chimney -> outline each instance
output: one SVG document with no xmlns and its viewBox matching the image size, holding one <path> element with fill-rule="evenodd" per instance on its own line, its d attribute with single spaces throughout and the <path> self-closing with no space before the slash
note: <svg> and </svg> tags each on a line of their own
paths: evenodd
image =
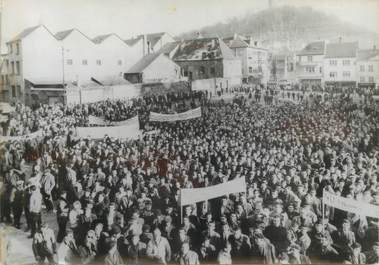
<svg viewBox="0 0 379 265">
<path fill-rule="evenodd" d="M 342 37 L 339 37 L 339 43 L 342 43 Z"/>
<path fill-rule="evenodd" d="M 373 50 L 376 51 L 376 45 L 373 45 Z"/>
<path fill-rule="evenodd" d="M 148 51 L 147 40 L 147 35 L 145 34 L 142 36 L 143 40 L 143 56 L 147 55 Z"/>
<path fill-rule="evenodd" d="M 236 40 L 237 38 L 237 33 L 234 33 L 233 39 Z"/>
<path fill-rule="evenodd" d="M 252 36 L 250 36 L 249 39 L 249 45 L 252 46 L 253 46 L 254 41 L 253 40 Z"/>
</svg>

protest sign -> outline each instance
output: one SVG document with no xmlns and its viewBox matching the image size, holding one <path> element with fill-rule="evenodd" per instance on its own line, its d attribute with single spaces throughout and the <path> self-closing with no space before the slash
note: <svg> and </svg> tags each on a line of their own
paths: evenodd
<svg viewBox="0 0 379 265">
<path fill-rule="evenodd" d="M 185 112 L 172 114 L 162 114 L 160 113 L 150 112 L 150 121 L 165 122 L 170 122 L 174 121 L 187 120 L 196 118 L 201 117 L 201 109 L 199 106 L 198 108 L 190 110 Z"/>
</svg>

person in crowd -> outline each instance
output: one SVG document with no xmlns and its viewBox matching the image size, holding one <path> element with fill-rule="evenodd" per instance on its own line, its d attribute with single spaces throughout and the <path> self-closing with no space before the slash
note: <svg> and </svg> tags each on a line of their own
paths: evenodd
<svg viewBox="0 0 379 265">
<path fill-rule="evenodd" d="M 198 254 L 194 251 L 190 250 L 190 248 L 189 243 L 183 243 L 181 247 L 181 251 L 180 254 L 177 255 L 175 259 L 179 265 L 198 265 L 200 264 Z"/>
<path fill-rule="evenodd" d="M 326 190 L 338 196 L 374 204 L 379 202 L 379 175 L 377 129 L 379 125 L 379 107 L 368 97 L 365 103 L 354 102 L 347 92 L 332 96 L 318 96 L 319 92 L 305 93 L 290 92 L 278 95 L 264 88 L 242 88 L 227 90 L 236 97 L 229 100 L 209 100 L 210 93 L 195 91 L 150 94 L 131 100 L 105 100 L 100 102 L 67 106 L 61 105 L 40 105 L 35 110 L 18 103 L 8 130 L 10 136 L 21 136 L 28 133 L 41 132 L 28 137 L 12 138 L 2 146 L 1 172 L 5 179 L 1 192 L 1 220 L 18 226 L 23 214 L 32 236 L 37 260 L 52 262 L 53 251 L 45 251 L 40 233 L 41 220 L 57 220 L 57 241 L 61 243 L 64 262 L 89 263 L 96 261 L 113 264 L 136 263 L 142 261 L 164 264 L 181 257 L 184 264 L 191 263 L 188 253 L 196 253 L 200 262 L 221 262 L 227 264 L 247 260 L 267 263 L 284 262 L 293 263 L 317 260 L 357 262 L 364 252 L 367 262 L 377 262 L 378 226 L 373 223 L 372 218 L 342 211 L 328 206 L 322 207 L 322 191 Z M 137 140 L 124 140 L 105 136 L 102 140 L 76 136 L 76 127 L 89 126 L 89 115 L 99 116 L 107 122 L 122 121 L 138 115 L 143 135 Z M 247 179 L 246 193 L 230 194 L 185 207 L 181 217 L 180 188 L 201 188 L 223 183 L 240 177 Z M 183 112 L 201 106 L 202 117 L 174 122 L 154 122 L 149 120 L 150 111 L 167 114 Z M 277 97 L 291 98 L 291 102 L 281 102 Z M 257 96 L 257 101 L 248 97 L 250 93 Z M 66 235 L 67 226 L 72 232 Z"/>
</svg>

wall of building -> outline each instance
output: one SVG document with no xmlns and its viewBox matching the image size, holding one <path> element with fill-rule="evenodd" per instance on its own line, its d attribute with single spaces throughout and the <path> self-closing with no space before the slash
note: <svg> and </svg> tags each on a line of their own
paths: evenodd
<svg viewBox="0 0 379 265">
<path fill-rule="evenodd" d="M 311 84 L 315 83 L 312 81 L 316 81 L 319 83 L 317 84 L 322 84 L 324 80 L 323 75 L 324 77 L 324 55 L 300 55 L 302 56 L 297 56 L 296 71 L 296 73 L 297 81 L 301 83 L 307 83 Z"/>
<path fill-rule="evenodd" d="M 181 69 L 180 71 L 180 66 L 178 65 L 168 58 L 163 54 L 162 54 L 152 62 L 143 72 L 143 81 L 144 83 L 149 82 L 163 82 L 176 81 L 180 79 Z"/>
<path fill-rule="evenodd" d="M 223 66 L 224 68 L 222 59 L 218 60 L 197 60 L 179 61 L 175 61 L 180 67 L 182 70 L 183 76 L 190 78 L 190 73 L 192 73 L 192 80 L 205 79 L 217 77 L 223 77 L 224 73 Z M 214 72 L 212 72 L 213 70 L 214 68 Z M 204 70 L 204 72 L 200 71 Z M 187 75 L 185 74 L 188 73 Z"/>
<path fill-rule="evenodd" d="M 357 75 L 357 82 L 362 84 L 367 83 L 373 83 L 378 84 L 379 82 L 379 56 L 375 57 L 377 58 L 372 58 L 369 60 L 361 61 L 357 61 L 356 69 Z"/>
<path fill-rule="evenodd" d="M 238 59 L 233 59 L 229 60 L 225 59 L 223 61 L 223 77 L 226 78 L 241 79 L 242 81 L 242 70 L 241 61 Z"/>
<path fill-rule="evenodd" d="M 139 97 L 141 94 L 141 85 L 135 85 L 129 84 L 131 85 L 121 85 L 100 87 L 86 88 L 71 87 L 67 89 L 66 94 L 66 100 L 67 104 L 89 103 L 96 102 L 108 99 L 129 99 Z"/>
<path fill-rule="evenodd" d="M 324 61 L 324 81 L 327 82 L 356 82 L 357 80 L 356 69 L 356 58 L 325 58 Z M 349 65 L 344 65 L 343 62 L 344 60 L 349 61 Z M 331 76 L 331 73 L 336 73 L 336 76 Z M 350 73 L 350 75 L 348 76 L 344 75 L 344 73 Z M 331 63 L 331 61 L 335 61 L 337 63 L 335 64 Z"/>
</svg>

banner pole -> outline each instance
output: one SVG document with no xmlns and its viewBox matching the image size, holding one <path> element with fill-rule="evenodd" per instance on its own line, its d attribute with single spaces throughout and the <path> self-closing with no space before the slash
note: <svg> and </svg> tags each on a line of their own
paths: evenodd
<svg viewBox="0 0 379 265">
<path fill-rule="evenodd" d="M 325 187 L 323 190 L 322 205 L 322 223 L 323 235 L 325 235 L 325 231 L 324 218 L 325 218 L 324 213 L 325 209 L 324 198 L 324 191 Z"/>
</svg>

